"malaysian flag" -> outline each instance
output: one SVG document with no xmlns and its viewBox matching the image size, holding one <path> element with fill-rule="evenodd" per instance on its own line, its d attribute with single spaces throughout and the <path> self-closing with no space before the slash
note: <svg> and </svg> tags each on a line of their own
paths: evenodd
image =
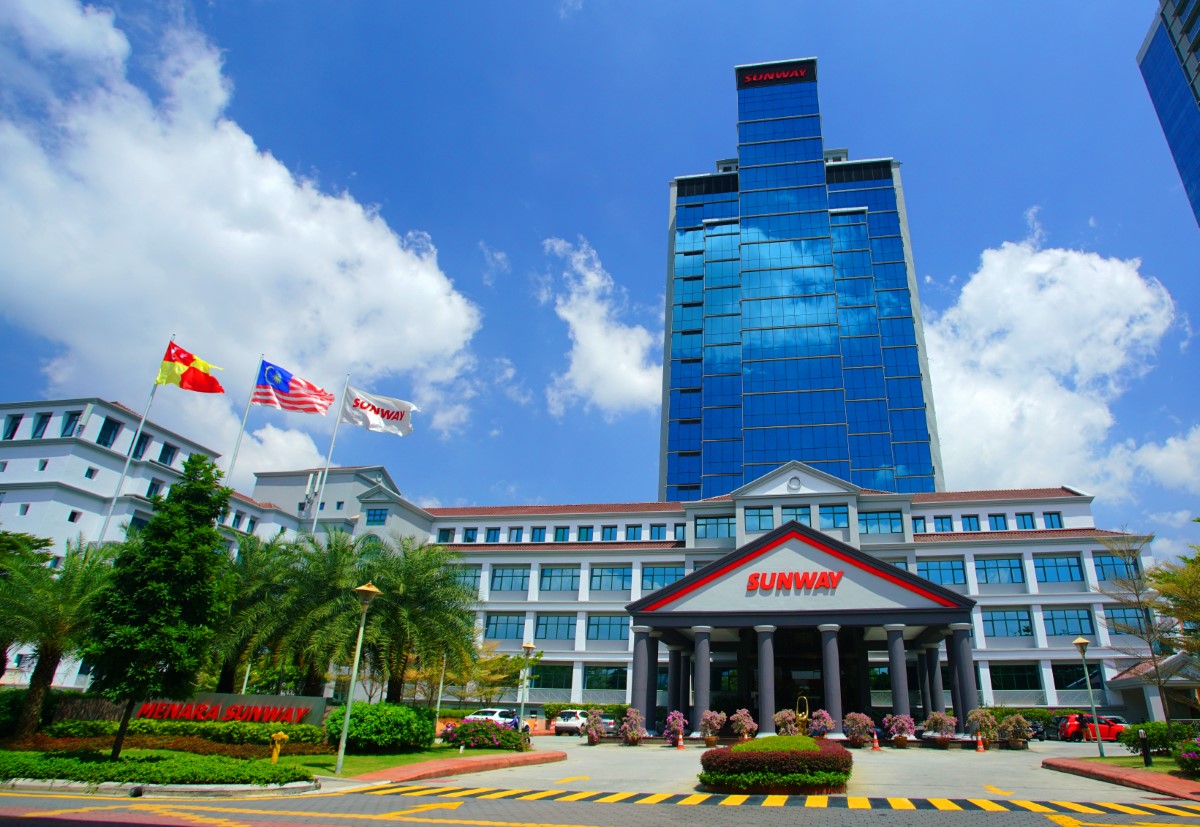
<svg viewBox="0 0 1200 827">
<path fill-rule="evenodd" d="M 251 402 L 290 411 L 325 414 L 334 401 L 334 396 L 323 389 L 294 375 L 278 366 L 263 360 L 260 369 Z"/>
</svg>

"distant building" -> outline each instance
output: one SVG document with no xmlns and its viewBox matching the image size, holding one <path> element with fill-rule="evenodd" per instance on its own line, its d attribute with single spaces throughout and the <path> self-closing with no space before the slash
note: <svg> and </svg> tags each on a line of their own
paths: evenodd
<svg viewBox="0 0 1200 827">
<path fill-rule="evenodd" d="M 671 181 L 659 497 L 667 501 L 698 500 L 728 494 L 793 459 L 867 489 L 913 493 L 942 489 L 943 475 L 899 162 L 889 158 L 850 160 L 847 150 L 827 148 L 818 98 L 817 60 L 807 59 L 737 67 L 737 157 L 718 161 L 714 173 L 681 176 Z"/>
<path fill-rule="evenodd" d="M 1159 9 L 1136 58 L 1196 219 L 1200 224 L 1200 60 L 1196 57 L 1200 46 L 1200 0 L 1159 0 Z"/>
</svg>

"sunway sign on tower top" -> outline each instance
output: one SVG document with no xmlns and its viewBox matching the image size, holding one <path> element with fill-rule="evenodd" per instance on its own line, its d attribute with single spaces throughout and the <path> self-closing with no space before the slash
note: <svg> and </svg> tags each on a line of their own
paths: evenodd
<svg viewBox="0 0 1200 827">
<path fill-rule="evenodd" d="M 804 60 L 747 67 L 739 67 L 736 71 L 738 89 L 768 85 L 805 82 L 814 82 L 816 78 L 816 60 Z"/>
</svg>

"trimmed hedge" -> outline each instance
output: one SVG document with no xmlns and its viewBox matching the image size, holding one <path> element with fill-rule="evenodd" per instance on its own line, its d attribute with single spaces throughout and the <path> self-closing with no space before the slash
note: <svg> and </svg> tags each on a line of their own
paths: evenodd
<svg viewBox="0 0 1200 827">
<path fill-rule="evenodd" d="M 1116 738 L 1130 753 L 1140 753 L 1141 747 L 1138 729 L 1146 729 L 1151 752 L 1160 755 L 1169 755 L 1175 747 L 1186 741 L 1191 741 L 1197 737 L 1196 727 L 1187 723 L 1172 723 L 1169 738 L 1166 721 L 1154 721 L 1128 726 Z M 1195 744 L 1185 745 L 1195 748 Z"/>
<path fill-rule="evenodd" d="M 603 704 L 585 703 L 542 703 L 547 722 L 553 722 L 564 709 L 581 709 L 586 711 L 592 709 L 598 709 L 604 714 L 611 714 L 618 720 L 623 719 L 631 705 L 623 703 Z"/>
<path fill-rule="evenodd" d="M 730 747 L 732 751 L 739 753 L 754 752 L 772 752 L 789 751 L 812 752 L 819 751 L 820 748 L 816 739 L 805 735 L 791 735 L 749 740 L 741 742 Z"/>
<path fill-rule="evenodd" d="M 223 743 L 187 736 L 145 735 L 128 735 L 124 742 L 124 749 L 166 750 L 197 755 L 218 755 L 234 758 L 253 760 L 270 758 L 271 744 L 241 744 Z M 113 742 L 112 736 L 103 736 L 80 738 L 54 738 L 38 732 L 33 737 L 17 742 L 10 742 L 6 745 L 8 750 L 50 753 L 62 753 L 84 751 L 110 752 Z M 283 755 L 327 755 L 336 752 L 334 748 L 323 743 L 317 744 L 289 741 L 283 748 Z"/>
<path fill-rule="evenodd" d="M 435 738 L 436 721 L 433 710 L 386 703 L 373 704 L 357 703 L 352 706 L 346 749 L 349 754 L 367 754 L 406 752 L 431 747 Z M 334 707 L 326 719 L 326 736 L 330 745 L 339 743 L 346 707 Z"/>
<path fill-rule="evenodd" d="M 801 735 L 762 739 L 761 746 L 750 747 L 753 741 L 730 748 L 717 748 L 704 752 L 701 757 L 702 769 L 698 779 L 703 785 L 745 792 L 818 789 L 829 792 L 843 792 L 852 772 L 853 758 L 849 751 L 836 742 L 824 739 L 814 740 Z M 811 741 L 816 749 L 796 749 L 805 741 Z"/>
<path fill-rule="evenodd" d="M 271 734 L 281 731 L 288 735 L 290 743 L 322 744 L 326 741 L 325 732 L 321 727 L 302 724 L 274 724 L 264 723 L 171 721 L 141 718 L 130 721 L 128 735 L 150 735 L 192 737 L 225 744 L 271 744 Z M 43 731 L 47 736 L 62 738 L 115 737 L 120 722 L 103 720 L 63 720 L 45 727 Z"/>
<path fill-rule="evenodd" d="M 14 733 L 29 689 L 0 689 L 0 737 L 8 737 Z M 75 697 L 79 695 L 76 691 L 51 689 L 46 694 L 41 714 L 40 727 L 53 719 L 57 707 L 64 698 Z"/>
<path fill-rule="evenodd" d="M 55 779 L 94 784 L 106 782 L 152 784 L 242 784 L 267 785 L 312 780 L 312 773 L 299 766 L 242 760 L 217 756 L 156 756 L 124 758 L 112 763 L 105 754 L 84 752 L 49 755 L 33 752 L 0 752 L 0 779 L 7 780 L 18 778 L 51 780 Z"/>
<path fill-rule="evenodd" d="M 466 722 L 456 725 L 447 725 L 443 730 L 442 739 L 445 744 L 473 749 L 504 749 L 521 752 L 531 748 L 528 736 L 510 727 L 502 726 L 492 720 Z"/>
</svg>

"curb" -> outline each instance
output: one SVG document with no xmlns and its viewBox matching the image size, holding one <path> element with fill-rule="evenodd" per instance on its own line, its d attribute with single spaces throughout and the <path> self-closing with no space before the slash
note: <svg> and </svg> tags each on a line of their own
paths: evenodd
<svg viewBox="0 0 1200 827">
<path fill-rule="evenodd" d="M 79 793 L 128 798 L 145 797 L 165 798 L 178 797 L 214 798 L 219 797 L 269 797 L 307 793 L 321 789 L 320 781 L 304 782 L 291 782 L 282 785 L 264 786 L 247 784 L 243 785 L 165 785 L 105 782 L 90 784 L 72 781 L 25 779 L 11 779 L 0 784 L 0 789 L 21 792 L 44 793 Z"/>
<path fill-rule="evenodd" d="M 1070 758 L 1045 758 L 1042 763 L 1043 768 L 1143 790 L 1185 800 L 1200 801 L 1200 783 L 1156 772 L 1133 768 L 1113 767 L 1094 761 Z"/>
<path fill-rule="evenodd" d="M 353 781 L 372 782 L 400 782 L 424 780 L 484 771 L 567 761 L 567 753 L 560 751 L 537 751 L 533 752 L 465 758 L 441 759 L 354 776 Z"/>
</svg>

